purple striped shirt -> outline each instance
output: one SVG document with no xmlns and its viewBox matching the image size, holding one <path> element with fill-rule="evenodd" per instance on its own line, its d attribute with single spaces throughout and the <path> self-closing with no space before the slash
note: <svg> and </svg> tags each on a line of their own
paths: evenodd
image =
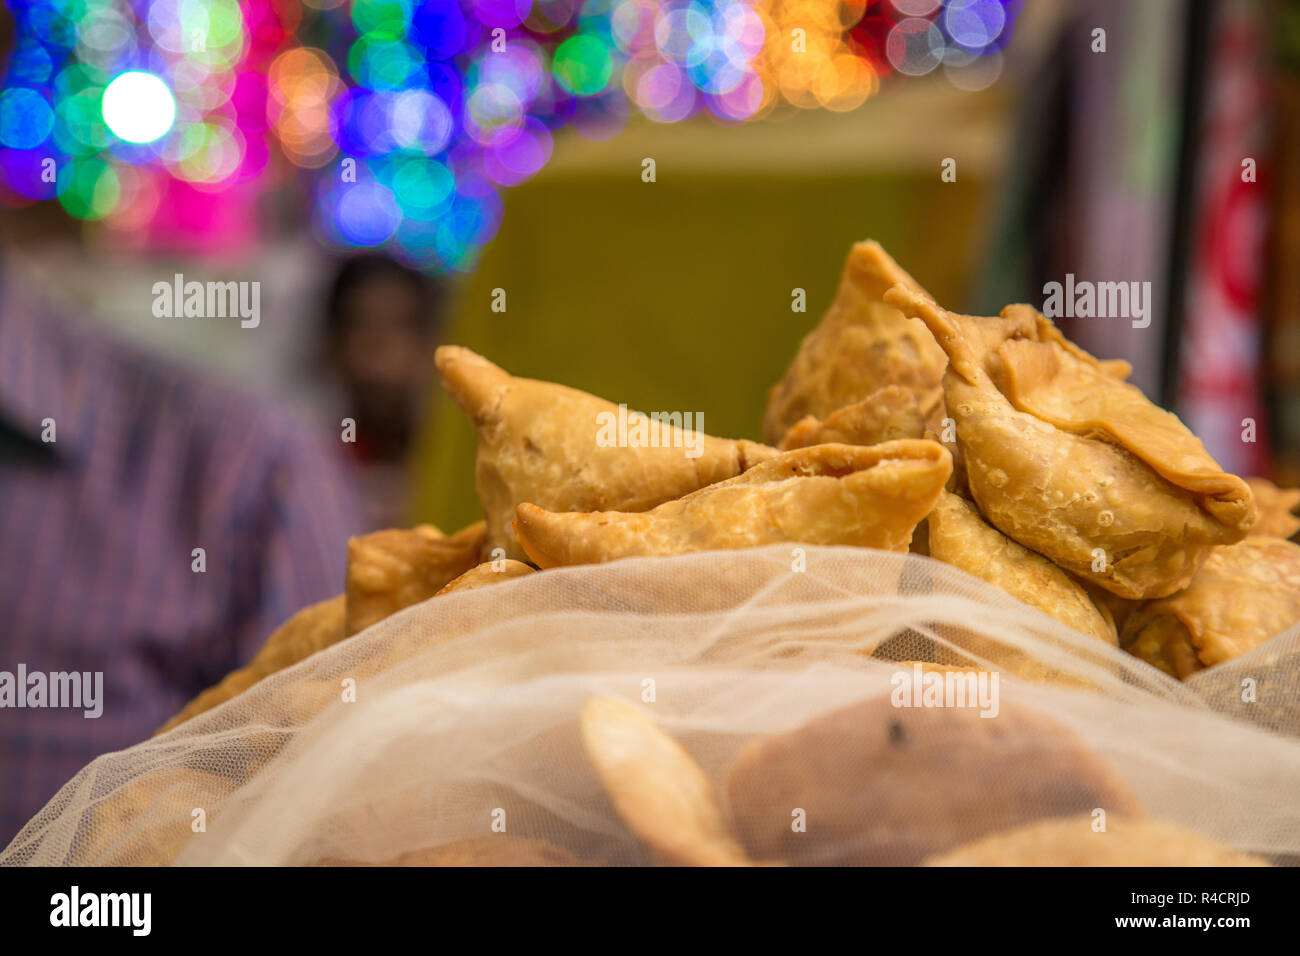
<svg viewBox="0 0 1300 956">
<path fill-rule="evenodd" d="M 103 672 L 102 717 L 87 718 L 81 709 L 0 709 L 0 847 L 74 774 L 97 755 L 142 741 L 194 695 L 249 659 L 271 631 L 299 608 L 342 591 L 346 537 L 360 531 L 359 513 L 341 463 L 311 437 L 312 431 L 254 398 L 200 380 L 190 370 L 146 356 L 81 325 L 66 324 L 25 297 L 8 274 L 0 274 L 0 672 Z M 195 548 L 204 550 L 206 571 L 193 571 Z M 55 442 L 42 441 L 51 420 Z"/>
</svg>

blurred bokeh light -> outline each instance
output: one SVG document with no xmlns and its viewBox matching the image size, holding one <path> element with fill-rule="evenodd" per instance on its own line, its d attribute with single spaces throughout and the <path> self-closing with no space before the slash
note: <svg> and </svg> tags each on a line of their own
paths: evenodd
<svg viewBox="0 0 1300 956">
<path fill-rule="evenodd" d="M 137 235 L 161 228 L 170 235 L 201 231 L 205 241 L 221 241 L 217 204 L 235 205 L 297 177 L 313 182 L 316 233 L 329 246 L 384 248 L 410 264 L 433 271 L 470 270 L 501 222 L 500 191 L 538 173 L 551 157 L 554 131 L 566 125 L 590 140 L 619 134 L 634 111 L 657 123 L 674 123 L 702 115 L 732 125 L 793 109 L 853 110 L 893 74 L 916 76 L 940 70 L 960 89 L 978 90 L 994 82 L 1023 0 L 351 0 L 7 0 L 17 22 L 17 40 L 0 87 L 0 203 L 15 205 L 55 199 L 72 215 Z"/>
</svg>

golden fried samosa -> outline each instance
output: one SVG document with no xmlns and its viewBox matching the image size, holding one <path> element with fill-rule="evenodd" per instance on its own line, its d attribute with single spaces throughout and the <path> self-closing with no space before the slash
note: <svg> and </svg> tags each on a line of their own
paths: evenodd
<svg viewBox="0 0 1300 956">
<path fill-rule="evenodd" d="M 941 445 L 921 439 L 868 446 L 820 445 L 784 453 L 737 476 L 644 512 L 555 513 L 527 503 L 519 505 L 515 528 L 526 553 L 540 567 L 596 563 L 626 557 L 747 548 L 782 542 L 869 547 L 905 551 L 917 523 L 930 511 L 951 470 L 951 456 Z"/>
<path fill-rule="evenodd" d="M 468 591 L 534 573 L 535 569 L 525 563 L 511 559 L 503 559 L 482 563 L 457 577 L 437 592 L 438 596 L 460 591 Z"/>
<path fill-rule="evenodd" d="M 1114 623 L 1117 633 L 1121 631 L 1126 620 L 1143 602 L 1137 599 L 1124 598 L 1091 582 L 1070 576 L 1073 581 L 1084 589 L 1099 608 L 1103 610 Z"/>
<path fill-rule="evenodd" d="M 346 579 L 346 635 L 351 636 L 404 608 L 431 598 L 451 581 L 478 565 L 485 534 L 485 523 L 480 521 L 449 537 L 437 536 L 424 526 L 412 530 L 389 529 L 349 539 Z"/>
<path fill-rule="evenodd" d="M 771 390 L 764 422 L 765 440 L 775 443 L 806 415 L 824 419 L 842 407 L 862 401 L 884 386 L 897 385 L 912 393 L 923 418 L 929 418 L 942 403 L 941 381 L 947 358 L 924 326 L 882 299 L 887 290 L 898 283 L 922 293 L 920 285 L 894 262 L 877 242 L 867 241 L 855 243 L 847 258 L 836 298 L 817 326 L 805 337 L 783 380 Z"/>
<path fill-rule="evenodd" d="M 484 559 L 493 548 L 504 548 L 507 558 L 524 558 L 511 528 L 517 506 L 524 501 L 555 511 L 642 511 L 743 472 L 746 468 L 776 454 L 775 450 L 754 442 L 722 439 L 634 412 L 581 391 L 556 384 L 515 377 L 468 349 L 443 345 L 435 355 L 443 387 L 469 417 L 477 430 L 476 485 L 488 524 Z"/>
<path fill-rule="evenodd" d="M 1121 644 L 1126 650 L 1181 680 L 1204 668 L 1238 657 L 1300 622 L 1300 545 L 1278 538 L 1251 536 L 1239 544 L 1214 548 L 1185 591 L 1146 603 L 1130 616 L 1123 629 Z"/>
<path fill-rule="evenodd" d="M 991 867 L 1116 867 L 1127 866 L 1166 867 L 1269 866 L 1265 859 L 1241 852 L 1199 833 L 1161 820 L 1112 816 L 1103 831 L 1096 830 L 1096 818 L 1091 814 L 1035 821 L 967 843 L 924 861 L 924 866 Z"/>
<path fill-rule="evenodd" d="M 1052 562 L 1014 542 L 984 520 L 975 507 L 956 495 L 944 491 L 928 519 L 929 555 L 983 580 L 1057 619 L 1068 627 L 1111 645 L 1118 643 L 1115 625 L 1078 584 Z"/>
<path fill-rule="evenodd" d="M 1211 547 L 1244 539 L 1256 516 L 1250 489 L 1242 479 L 1224 472 L 1175 416 L 1155 406 L 1137 389 L 1062 336 L 1051 322 L 1028 306 L 1008 306 L 998 318 L 979 318 L 948 313 L 923 294 L 901 285 L 887 292 L 886 299 L 909 315 L 923 320 L 950 357 L 944 380 L 946 408 L 955 423 L 970 492 L 986 518 L 1003 533 L 1082 578 L 1127 598 L 1162 597 L 1186 586 Z"/>
<path fill-rule="evenodd" d="M 1282 489 L 1269 480 L 1255 477 L 1247 479 L 1255 500 L 1259 516 L 1251 531 L 1251 535 L 1290 539 L 1300 531 L 1300 518 L 1294 513 L 1300 506 L 1300 489 Z"/>
<path fill-rule="evenodd" d="M 714 785 L 687 751 L 638 709 L 616 700 L 592 697 L 581 710 L 580 726 L 584 747 L 620 817 L 656 857 L 671 865 L 729 866 L 750 865 L 745 853 L 730 833 Z"/>
<path fill-rule="evenodd" d="M 887 441 L 923 438 L 926 423 L 913 393 L 902 386 L 890 385 L 877 390 L 865 400 L 834 411 L 823 421 L 811 415 L 806 416 L 788 430 L 777 447 L 783 451 L 820 444 L 837 443 L 856 445 L 869 445 Z"/>
<path fill-rule="evenodd" d="M 738 753 L 726 786 L 736 834 L 751 858 L 774 859 L 793 865 L 850 866 L 908 866 L 973 839 L 1030 820 L 1105 809 L 1108 815 L 1141 815 L 1138 797 L 1125 777 L 1071 728 L 1012 699 L 1006 692 L 992 696 L 997 716 L 975 705 L 979 675 L 948 672 L 942 684 L 971 689 L 968 706 L 922 706 L 905 698 L 898 683 L 894 692 L 834 709 L 791 731 L 752 738 Z M 802 808 L 807 824 L 805 831 L 791 830 L 792 810 Z"/>
<path fill-rule="evenodd" d="M 217 684 L 203 691 L 157 731 L 155 735 L 164 733 L 194 717 L 235 697 L 265 677 L 293 665 L 317 652 L 344 639 L 345 596 L 339 595 L 328 600 L 311 605 L 296 613 L 270 635 L 248 665 L 230 673 Z"/>
</svg>

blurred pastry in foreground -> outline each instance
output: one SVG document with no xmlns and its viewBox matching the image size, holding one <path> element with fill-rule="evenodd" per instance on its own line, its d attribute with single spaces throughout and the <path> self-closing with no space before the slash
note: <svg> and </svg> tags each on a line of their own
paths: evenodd
<svg viewBox="0 0 1300 956">
<path fill-rule="evenodd" d="M 1252 536 L 1239 544 L 1215 548 L 1185 590 L 1163 599 L 1146 602 L 1126 620 L 1121 643 L 1129 652 L 1181 680 L 1204 668 L 1219 664 L 1248 652 L 1300 622 L 1300 546 L 1283 539 Z"/>
<path fill-rule="evenodd" d="M 76 858 L 79 864 L 90 866 L 170 866 L 191 839 L 205 839 L 192 829 L 194 808 L 204 808 L 209 825 L 218 817 L 217 809 L 238 786 L 238 782 L 207 771 L 183 766 L 165 766 L 121 783 L 107 796 L 87 807 L 77 838 Z"/>
<path fill-rule="evenodd" d="M 524 559 L 512 529 L 516 506 L 525 501 L 553 511 L 644 511 L 718 481 L 738 475 L 757 462 L 776 454 L 775 450 L 756 443 L 716 438 L 690 427 L 680 414 L 675 421 L 645 416 L 586 393 L 557 384 L 515 377 L 465 347 L 445 346 L 437 349 L 436 362 L 443 387 L 469 417 L 477 432 L 476 485 L 488 526 L 484 558 L 495 548 L 504 548 L 507 558 Z"/>
<path fill-rule="evenodd" d="M 820 445 L 783 453 L 736 477 L 643 512 L 554 513 L 527 503 L 519 505 L 515 529 L 528 556 L 540 567 L 595 563 L 626 557 L 747 548 L 782 542 L 870 547 L 899 551 L 906 549 L 916 524 L 931 510 L 951 470 L 951 456 L 941 445 L 921 439 L 868 446 Z"/>
<path fill-rule="evenodd" d="M 501 559 L 482 563 L 457 577 L 436 593 L 439 596 L 459 591 L 468 591 L 535 573 L 535 569 L 525 563 L 511 559 Z"/>
<path fill-rule="evenodd" d="M 901 386 L 889 385 L 876 391 L 865 400 L 834 411 L 823 421 L 811 415 L 804 417 L 787 431 L 778 446 L 782 451 L 828 443 L 839 443 L 855 445 L 869 445 L 887 441 L 922 438 L 925 430 L 925 421 L 913 393 Z"/>
<path fill-rule="evenodd" d="M 1028 306 L 1008 306 L 999 317 L 987 318 L 951 314 L 923 295 L 901 285 L 886 293 L 886 300 L 925 322 L 951 359 L 944 381 L 947 412 L 955 422 L 970 491 L 984 516 L 1003 533 L 1082 578 L 1127 598 L 1163 597 L 1186 586 L 1212 546 L 1235 543 L 1245 537 L 1256 516 L 1250 489 L 1242 479 L 1224 472 L 1176 417 L 1154 405 L 1140 392 L 1062 336 L 1052 323 Z"/>
<path fill-rule="evenodd" d="M 155 735 L 164 733 L 192 718 L 235 697 L 267 676 L 288 667 L 345 638 L 345 596 L 339 595 L 333 598 L 307 607 L 295 614 L 270 635 L 248 665 L 230 673 L 217 684 L 202 692 L 157 731 Z"/>
<path fill-rule="evenodd" d="M 898 385 L 913 395 L 923 420 L 937 411 L 942 401 L 941 379 L 947 359 L 925 327 L 883 300 L 886 290 L 899 283 L 922 293 L 921 286 L 894 262 L 877 242 L 867 241 L 855 243 L 847 257 L 836 298 L 817 326 L 804 338 L 783 380 L 771 389 L 764 421 L 765 440 L 777 443 L 797 422 L 809 415 L 824 420 L 839 409 L 865 400 L 883 386 Z"/>
<path fill-rule="evenodd" d="M 670 737 L 636 707 L 608 698 L 591 698 L 580 714 L 580 729 L 585 749 L 620 817 L 660 861 L 673 865 L 744 866 L 750 863 L 728 829 L 716 791 L 702 769 L 677 741 Z"/>
<path fill-rule="evenodd" d="M 572 867 L 589 865 L 564 848 L 540 840 L 499 834 L 467 838 L 443 845 L 405 852 L 392 859 L 377 863 L 331 859 L 323 859 L 311 865 L 323 867 L 540 867 Z"/>
<path fill-rule="evenodd" d="M 983 717 L 976 706 L 896 707 L 891 694 L 842 708 L 793 731 L 751 741 L 737 758 L 726 787 L 736 828 L 750 857 L 782 860 L 795 865 L 910 865 L 972 839 L 1030 820 L 1105 809 L 1109 815 L 1141 815 L 1136 796 L 1123 777 L 1068 728 L 1040 714 L 1001 698 L 995 716 Z M 980 675 L 950 670 L 933 676 L 973 684 Z M 803 812 L 804 832 L 792 827 L 796 811 Z"/>
<path fill-rule="evenodd" d="M 1107 816 L 1106 831 L 1093 831 L 1094 817 L 1085 815 L 1036 822 L 988 836 L 924 861 L 926 866 L 1012 867 L 1117 867 L 1140 866 L 1160 867 L 1269 866 L 1266 860 L 1239 851 L 1196 832 L 1163 821 Z"/>
<path fill-rule="evenodd" d="M 449 537 L 440 536 L 423 527 L 409 530 L 389 529 L 349 539 L 346 578 L 346 634 L 350 636 L 409 606 L 431 598 L 454 579 L 478 565 L 485 535 L 484 522 L 478 522 Z"/>
<path fill-rule="evenodd" d="M 1282 489 L 1269 480 L 1255 477 L 1246 479 L 1254 496 L 1259 516 L 1251 531 L 1251 535 L 1274 537 L 1288 539 L 1300 532 L 1300 518 L 1294 513 L 1300 506 L 1300 489 Z"/>
<path fill-rule="evenodd" d="M 944 491 L 928 519 L 928 553 L 933 558 L 958 568 L 987 582 L 1053 617 L 1074 630 L 1112 645 L 1119 643 L 1114 624 L 1081 587 L 1053 563 L 1013 541 L 985 521 L 974 506 L 956 495 Z"/>
</svg>

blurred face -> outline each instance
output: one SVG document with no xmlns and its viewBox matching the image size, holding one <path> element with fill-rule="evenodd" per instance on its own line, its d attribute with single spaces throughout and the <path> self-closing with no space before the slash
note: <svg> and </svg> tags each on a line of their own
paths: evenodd
<svg viewBox="0 0 1300 956">
<path fill-rule="evenodd" d="M 422 320 L 422 313 L 426 307 L 410 284 L 397 278 L 381 277 L 372 279 L 352 290 L 342 302 L 344 329 L 336 358 L 338 369 L 349 389 L 359 398 L 366 396 L 365 403 L 385 405 L 399 401 L 403 403 L 421 394 L 431 374 L 434 343 Z"/>
</svg>

